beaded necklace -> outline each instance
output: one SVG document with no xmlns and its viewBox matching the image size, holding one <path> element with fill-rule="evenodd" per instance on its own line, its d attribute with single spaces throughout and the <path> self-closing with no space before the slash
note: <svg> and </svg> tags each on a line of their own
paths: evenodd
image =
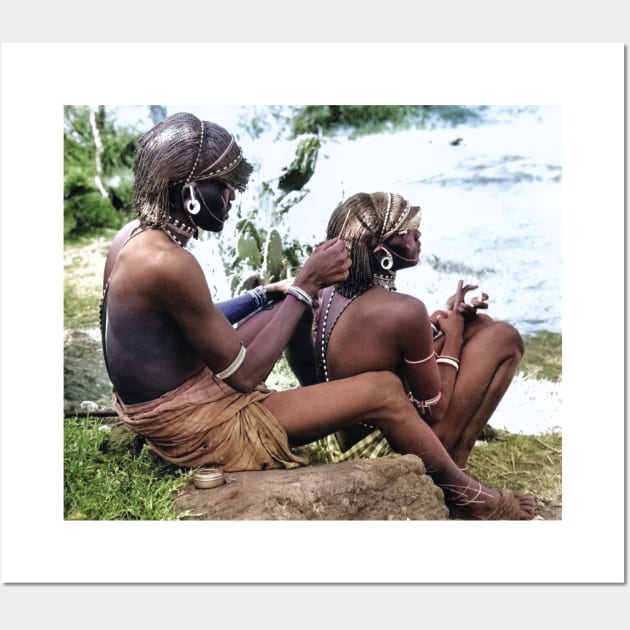
<svg viewBox="0 0 630 630">
<path fill-rule="evenodd" d="M 321 350 L 320 369 L 320 374 L 322 374 L 327 383 L 329 380 L 326 356 L 329 339 L 336 324 L 340 317 L 355 299 L 361 295 L 363 291 L 357 293 L 350 298 L 337 315 L 329 331 L 328 335 L 326 335 L 326 331 L 329 314 L 335 293 L 335 289 L 333 286 L 324 314 L 322 325 Z"/>
<path fill-rule="evenodd" d="M 161 229 L 170 239 L 180 247 L 182 248 L 185 246 L 178 240 L 177 236 L 166 227 L 165 226 L 161 228 Z"/>
<path fill-rule="evenodd" d="M 328 369 L 326 357 L 329 340 L 333 330 L 340 317 L 355 299 L 364 293 L 367 288 L 360 291 L 353 295 L 340 311 L 337 315 L 327 335 L 326 332 L 329 314 L 335 293 L 335 288 L 333 287 L 325 310 L 322 325 L 321 347 L 320 372 L 327 383 L 329 380 Z M 396 291 L 395 283 L 396 273 L 386 276 L 375 274 L 372 277 L 372 286 L 378 285 L 383 287 L 390 291 Z"/>
<path fill-rule="evenodd" d="M 391 271 L 389 275 L 372 274 L 372 285 L 377 285 L 381 286 L 385 288 L 389 291 L 396 291 L 395 280 L 396 282 L 396 273 Z"/>
<path fill-rule="evenodd" d="M 168 218 L 168 222 L 160 228 L 170 239 L 180 247 L 184 248 L 184 244 L 179 240 L 178 235 L 187 238 L 198 236 L 196 228 L 191 227 L 180 221 L 169 216 Z"/>
</svg>

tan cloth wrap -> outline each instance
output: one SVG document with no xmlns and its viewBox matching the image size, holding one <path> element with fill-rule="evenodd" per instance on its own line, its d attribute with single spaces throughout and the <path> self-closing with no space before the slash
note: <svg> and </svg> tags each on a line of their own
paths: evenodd
<svg viewBox="0 0 630 630">
<path fill-rule="evenodd" d="M 277 468 L 294 468 L 308 463 L 307 459 L 296 455 L 289 448 L 287 434 L 269 410 L 261 402 L 272 392 L 260 389 L 244 394 L 215 379 L 209 369 L 205 369 L 177 388 L 152 401 L 127 405 L 115 397 L 116 411 L 123 422 L 134 432 L 145 437 L 150 447 L 166 461 L 181 467 L 215 466 L 226 471 L 258 470 Z"/>
</svg>

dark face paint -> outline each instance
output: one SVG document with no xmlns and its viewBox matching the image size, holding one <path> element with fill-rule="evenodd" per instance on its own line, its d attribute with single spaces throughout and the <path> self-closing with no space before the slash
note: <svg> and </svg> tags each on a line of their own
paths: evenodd
<svg viewBox="0 0 630 630">
<path fill-rule="evenodd" d="M 200 208 L 198 213 L 190 216 L 195 225 L 206 231 L 217 232 L 222 231 L 224 223 L 228 216 L 231 205 L 230 201 L 234 198 L 234 193 L 227 185 L 220 181 L 216 180 L 209 180 L 196 182 L 193 188 L 195 192 L 195 196 L 199 203 Z"/>
</svg>

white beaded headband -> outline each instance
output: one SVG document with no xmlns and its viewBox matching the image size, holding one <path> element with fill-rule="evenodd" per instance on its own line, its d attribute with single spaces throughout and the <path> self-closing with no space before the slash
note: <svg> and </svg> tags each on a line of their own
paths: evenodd
<svg viewBox="0 0 630 630">
<path fill-rule="evenodd" d="M 390 216 L 392 200 L 392 194 L 387 192 L 388 198 L 386 211 L 382 227 L 380 231 L 380 240 L 384 239 L 383 234 L 384 236 L 385 229 Z"/>
<path fill-rule="evenodd" d="M 236 157 L 229 163 L 225 166 L 214 171 L 210 170 L 215 167 L 228 153 L 235 143 L 233 136 L 230 136 L 230 140 L 222 154 L 210 165 L 195 177 L 196 180 L 207 179 L 214 177 L 220 174 L 225 174 L 234 168 L 242 159 L 242 152 L 240 149 Z M 175 183 L 182 183 L 182 181 L 188 184 L 193 178 L 201 154 L 204 137 L 204 125 L 202 120 L 201 123 L 200 140 L 196 158 L 190 173 L 187 178 Z"/>
</svg>

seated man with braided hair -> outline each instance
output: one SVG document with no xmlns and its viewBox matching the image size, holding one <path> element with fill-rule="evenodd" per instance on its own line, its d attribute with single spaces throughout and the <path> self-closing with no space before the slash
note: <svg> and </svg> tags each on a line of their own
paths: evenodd
<svg viewBox="0 0 630 630">
<path fill-rule="evenodd" d="M 232 135 L 220 126 L 185 113 L 173 115 L 147 132 L 140 140 L 134 164 L 134 203 L 139 223 L 124 228 L 113 243 L 106 262 L 101 321 L 104 355 L 114 388 L 116 410 L 125 424 L 138 434 L 165 460 L 183 467 L 214 466 L 229 471 L 295 467 L 308 463 L 292 449 L 363 421 L 377 425 L 397 451 L 421 456 L 435 483 L 443 489 L 448 505 L 466 519 L 533 519 L 537 508 L 535 499 L 527 495 L 510 497 L 509 511 L 502 493 L 482 485 L 457 467 L 433 431 L 420 420 L 398 377 L 390 371 L 374 371 L 334 381 L 283 391 L 270 391 L 263 383 L 287 345 L 306 341 L 312 353 L 310 334 L 313 317 L 313 299 L 324 288 L 346 280 L 351 262 L 344 240 L 334 237 L 317 246 L 281 299 L 235 327 L 212 300 L 205 275 L 195 257 L 182 246 L 201 231 L 222 232 L 237 190 L 244 190 L 251 171 Z"/>
<path fill-rule="evenodd" d="M 338 206 L 330 217 L 327 232 L 350 243 L 352 262 L 348 278 L 323 291 L 317 318 L 316 348 L 319 381 L 327 381 L 375 370 L 390 370 L 399 375 L 420 417 L 438 436 L 457 465 L 464 469 L 471 450 L 511 382 L 523 353 L 522 337 L 512 325 L 477 313 L 477 309 L 486 309 L 488 296 L 484 293 L 469 304 L 464 301 L 466 293 L 478 287 L 459 282 L 455 294 L 447 302 L 448 312 L 438 311 L 430 317 L 423 302 L 412 296 L 396 292 L 396 271 L 417 266 L 420 254 L 420 210 L 396 193 L 357 193 Z M 378 429 L 359 425 L 339 432 L 325 440 L 339 460 L 384 455 L 392 452 L 390 444 Z"/>
</svg>

